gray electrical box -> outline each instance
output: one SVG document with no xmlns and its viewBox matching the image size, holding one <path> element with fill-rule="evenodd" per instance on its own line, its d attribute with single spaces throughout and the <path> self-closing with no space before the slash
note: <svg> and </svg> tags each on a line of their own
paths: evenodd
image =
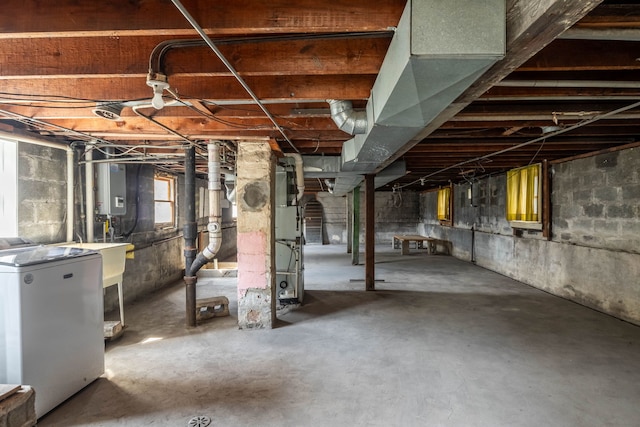
<svg viewBox="0 0 640 427">
<path fill-rule="evenodd" d="M 98 214 L 103 215 L 117 216 L 126 214 L 126 170 L 125 165 L 112 163 L 99 163 L 97 166 L 97 184 L 96 205 Z"/>
</svg>

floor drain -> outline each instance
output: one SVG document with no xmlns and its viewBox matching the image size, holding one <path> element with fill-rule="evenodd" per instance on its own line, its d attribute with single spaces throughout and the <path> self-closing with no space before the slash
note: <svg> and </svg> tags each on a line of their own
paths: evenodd
<svg viewBox="0 0 640 427">
<path fill-rule="evenodd" d="M 186 425 L 189 427 L 206 427 L 210 425 L 211 421 L 210 417 L 206 416 L 196 416 L 189 420 L 188 424 Z"/>
</svg>

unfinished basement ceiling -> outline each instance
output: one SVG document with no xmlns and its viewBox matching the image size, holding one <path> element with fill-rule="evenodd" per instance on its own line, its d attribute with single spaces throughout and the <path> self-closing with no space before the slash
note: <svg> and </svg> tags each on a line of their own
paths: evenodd
<svg viewBox="0 0 640 427">
<path fill-rule="evenodd" d="M 5 0 L 0 18 L 0 131 L 43 135 L 67 144 L 97 138 L 124 151 L 135 146 L 134 155 L 180 156 L 188 141 L 201 145 L 209 139 L 234 141 L 268 139 L 276 151 L 295 151 L 222 62 L 204 43 L 181 43 L 163 52 L 158 60 L 178 101 L 171 104 L 172 94 L 164 92 L 165 107 L 159 111 L 149 106 L 153 92 L 146 82 L 152 51 L 164 41 L 200 39 L 171 1 L 136 2 L 120 0 L 100 3 L 65 0 L 46 8 L 37 0 Z M 419 133 L 379 166 L 378 171 L 402 158 L 408 174 L 385 185 L 420 190 L 458 182 L 543 160 L 559 159 L 637 142 L 640 128 L 640 72 L 640 6 L 632 1 L 554 0 L 506 0 L 506 55 Z M 364 109 L 407 1 L 399 0 L 338 1 L 334 0 L 205 2 L 184 0 L 187 9 L 269 111 L 294 147 L 304 155 L 340 156 L 344 142 L 353 137 L 339 129 L 330 117 L 328 99 L 351 101 L 356 111 Z M 94 115 L 97 103 L 116 103 L 116 121 Z M 326 189 L 320 179 L 306 179 L 307 192 Z M 162 167 L 181 173 L 181 162 L 156 160 Z M 199 171 L 206 172 L 205 158 L 199 158 Z"/>
</svg>

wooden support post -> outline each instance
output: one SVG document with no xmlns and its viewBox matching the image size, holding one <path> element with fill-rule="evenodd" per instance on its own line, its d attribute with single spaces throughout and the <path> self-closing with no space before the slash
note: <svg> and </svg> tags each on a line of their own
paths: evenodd
<svg viewBox="0 0 640 427">
<path fill-rule="evenodd" d="M 367 292 L 375 290 L 375 202 L 375 196 L 374 179 L 375 175 L 369 174 L 365 176 L 365 283 Z"/>
<path fill-rule="evenodd" d="M 360 185 L 353 189 L 353 198 L 352 221 L 353 228 L 352 235 L 352 265 L 359 265 L 359 261 L 360 223 Z"/>
</svg>

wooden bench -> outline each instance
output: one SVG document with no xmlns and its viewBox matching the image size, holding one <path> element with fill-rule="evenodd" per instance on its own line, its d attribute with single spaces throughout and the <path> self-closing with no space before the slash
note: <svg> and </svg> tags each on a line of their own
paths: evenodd
<svg viewBox="0 0 640 427">
<path fill-rule="evenodd" d="M 447 240 L 432 238 L 426 236 L 416 235 L 393 235 L 392 248 L 397 250 L 399 242 L 401 250 L 401 255 L 405 255 L 409 254 L 409 246 L 411 242 L 416 242 L 416 249 L 423 249 L 426 241 L 429 254 L 435 254 L 438 246 L 443 247 L 447 254 L 451 254 L 451 242 Z"/>
</svg>

